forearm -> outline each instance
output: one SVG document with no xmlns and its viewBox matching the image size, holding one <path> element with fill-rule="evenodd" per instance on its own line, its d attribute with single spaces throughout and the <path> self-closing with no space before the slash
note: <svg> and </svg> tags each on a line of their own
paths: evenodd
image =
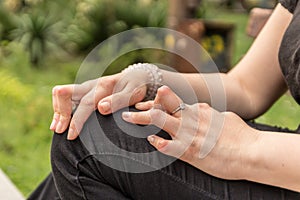
<svg viewBox="0 0 300 200">
<path fill-rule="evenodd" d="M 192 94 L 183 82 L 184 79 L 194 91 L 198 102 L 206 102 L 215 108 L 221 111 L 225 110 L 234 112 L 245 119 L 253 119 L 265 112 L 287 89 L 280 67 L 278 59 L 279 48 L 285 31 L 292 18 L 291 14 L 279 4 L 278 5 L 268 22 L 255 41 L 250 49 L 240 62 L 227 74 L 184 74 L 164 72 L 164 84 L 168 85 L 187 102 L 195 103 L 195 98 L 191 99 Z"/>
<path fill-rule="evenodd" d="M 244 179 L 252 181 L 280 187 L 300 192 L 300 147 L 300 136 L 295 134 L 288 134 L 269 132 L 260 132 L 257 141 L 253 146 L 245 147 L 249 149 L 244 151 L 245 155 L 243 155 L 247 158 L 246 165 L 243 166 Z"/>
<path fill-rule="evenodd" d="M 163 84 L 167 85 L 173 89 L 185 102 L 190 104 L 198 102 L 204 102 L 209 104 L 220 111 L 231 111 L 236 113 L 240 116 L 246 119 L 252 118 L 249 115 L 251 109 L 251 104 L 249 100 L 249 97 L 237 79 L 235 79 L 227 74 L 220 73 L 206 74 L 196 74 L 186 73 L 186 74 L 163 71 L 163 75 L 164 79 Z"/>
</svg>

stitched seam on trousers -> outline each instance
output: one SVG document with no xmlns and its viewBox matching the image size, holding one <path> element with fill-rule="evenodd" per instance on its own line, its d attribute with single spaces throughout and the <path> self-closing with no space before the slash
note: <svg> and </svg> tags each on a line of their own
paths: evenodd
<svg viewBox="0 0 300 200">
<path fill-rule="evenodd" d="M 179 182 L 179 183 L 188 185 L 191 189 L 197 191 L 210 198 L 217 200 L 221 200 L 224 198 L 219 197 L 216 195 L 202 189 L 203 188 L 198 188 L 195 186 L 191 184 L 186 182 L 182 179 L 178 177 L 166 172 L 161 169 L 158 169 L 150 165 L 149 164 L 139 160 L 137 160 L 133 158 L 127 156 L 114 153 L 106 152 L 99 153 L 98 151 L 97 155 L 101 155 L 105 156 L 109 155 L 113 156 L 117 156 L 129 159 L 130 160 L 137 162 L 146 166 L 149 167 L 153 168 L 153 169 L 158 171 L 164 174 L 173 179 L 173 181 Z M 93 154 L 92 156 L 94 156 Z M 100 160 L 99 162 L 101 162 Z"/>
<path fill-rule="evenodd" d="M 82 193 L 82 195 L 84 199 L 85 200 L 87 200 L 87 198 L 83 187 L 79 179 L 80 170 L 79 172 L 79 169 L 76 176 L 77 182 L 78 184 Z"/>
<path fill-rule="evenodd" d="M 87 199 L 84 188 L 83 187 L 83 186 L 80 181 L 79 178 L 80 175 L 79 164 L 85 160 L 86 159 L 92 156 L 93 155 L 86 155 L 85 157 L 80 160 L 76 163 L 76 169 L 78 170 L 77 172 L 76 179 L 82 193 L 82 195 L 84 199 L 84 200 L 88 200 Z"/>
<path fill-rule="evenodd" d="M 187 182 L 179 177 L 173 175 L 165 171 L 161 170 L 158 170 L 162 173 L 168 176 L 173 179 L 173 180 L 182 184 L 186 184 L 187 185 L 192 189 L 199 192 L 203 193 L 210 198 L 214 199 L 215 200 L 222 200 L 225 198 L 221 198 L 216 195 L 206 191 L 201 188 L 199 188 L 194 185 Z"/>
<path fill-rule="evenodd" d="M 87 200 L 88 200 L 86 196 L 86 194 L 82 184 L 81 183 L 79 179 L 79 176 L 80 172 L 79 167 L 80 163 L 85 161 L 87 159 L 91 157 L 95 157 L 94 156 L 93 154 L 89 154 L 87 155 L 76 163 L 76 168 L 78 171 L 77 175 L 76 176 L 77 181 L 80 186 L 80 188 L 83 194 L 84 199 Z M 95 159 L 98 161 L 98 160 L 96 157 Z M 114 189 L 118 190 L 117 188 Z"/>
</svg>

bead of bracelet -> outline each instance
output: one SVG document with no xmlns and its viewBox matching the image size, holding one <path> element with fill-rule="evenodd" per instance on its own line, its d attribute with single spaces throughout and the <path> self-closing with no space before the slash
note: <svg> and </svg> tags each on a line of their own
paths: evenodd
<svg viewBox="0 0 300 200">
<path fill-rule="evenodd" d="M 124 68 L 123 72 L 128 73 L 132 72 L 130 71 L 141 70 L 146 71 L 148 75 L 147 90 L 146 96 L 145 96 L 144 100 L 150 100 L 154 99 L 158 88 L 161 86 L 162 80 L 162 74 L 160 70 L 156 65 L 148 63 L 136 63 L 138 64 L 129 65 L 125 70 Z"/>
</svg>

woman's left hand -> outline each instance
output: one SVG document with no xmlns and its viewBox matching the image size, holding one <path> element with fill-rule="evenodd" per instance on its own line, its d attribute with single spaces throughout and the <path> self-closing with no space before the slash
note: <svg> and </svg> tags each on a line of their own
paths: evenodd
<svg viewBox="0 0 300 200">
<path fill-rule="evenodd" d="M 192 105 L 185 105 L 184 108 L 178 110 L 178 112 L 172 113 L 183 102 L 168 86 L 164 86 L 158 89 L 157 95 L 154 101 L 145 102 L 136 104 L 136 108 L 143 111 L 139 112 L 123 112 L 123 119 L 129 122 L 137 124 L 152 124 L 157 126 L 164 130 L 171 136 L 172 140 L 167 140 L 155 135 L 148 136 L 149 142 L 159 151 L 165 154 L 176 157 L 210 174 L 220 178 L 231 179 L 243 179 L 247 170 L 251 168 L 253 163 L 257 150 L 254 145 L 259 136 L 258 132 L 250 127 L 238 116 L 231 112 L 218 112 L 205 103 L 200 103 Z"/>
</svg>

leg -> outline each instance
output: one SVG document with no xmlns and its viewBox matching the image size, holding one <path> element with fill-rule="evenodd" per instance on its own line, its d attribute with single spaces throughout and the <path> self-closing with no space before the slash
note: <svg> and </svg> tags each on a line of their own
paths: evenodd
<svg viewBox="0 0 300 200">
<path fill-rule="evenodd" d="M 59 200 L 60 198 L 58 193 L 54 184 L 54 182 L 53 177 L 51 172 L 45 179 L 30 195 L 27 199 L 30 200 L 43 200 L 49 198 L 47 199 L 55 200 Z"/>
<path fill-rule="evenodd" d="M 121 111 L 115 114 L 108 116 L 102 116 L 97 112 L 94 117 L 89 119 L 84 128 L 80 138 L 74 141 L 66 141 L 66 134 L 62 135 L 54 135 L 51 157 L 54 179 L 59 194 L 62 199 L 295 199 L 300 198 L 300 194 L 283 189 L 246 181 L 231 181 L 219 179 L 209 175 L 181 161 L 159 154 L 147 155 L 155 152 L 152 146 L 144 139 L 137 136 L 144 136 L 158 131 L 152 127 L 142 127 L 124 123 L 120 116 Z M 136 138 L 128 135 L 122 130 L 131 130 L 131 134 L 136 133 Z M 167 136 L 167 134 L 162 131 L 158 133 Z"/>
</svg>

